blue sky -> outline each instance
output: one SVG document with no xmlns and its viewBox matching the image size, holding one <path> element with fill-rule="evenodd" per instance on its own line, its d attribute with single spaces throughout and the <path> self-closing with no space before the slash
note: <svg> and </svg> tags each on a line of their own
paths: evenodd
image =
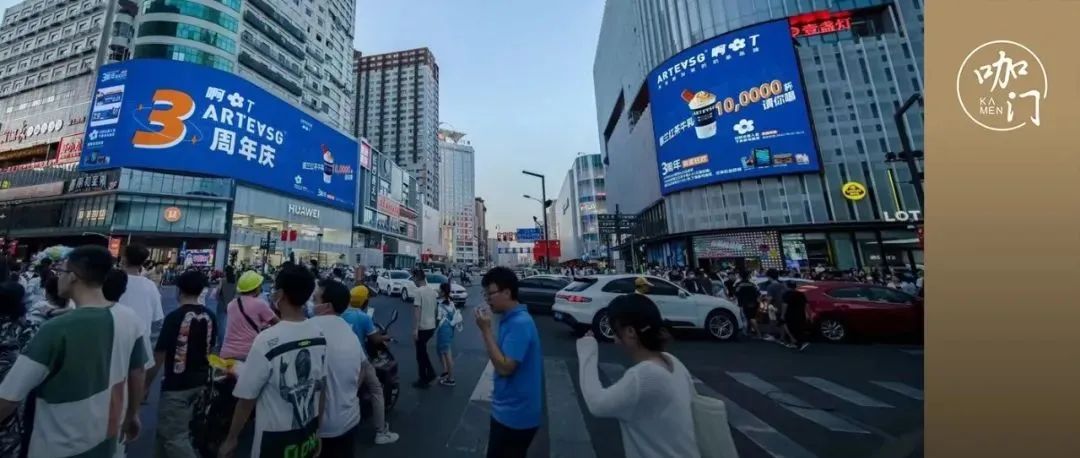
<svg viewBox="0 0 1080 458">
<path fill-rule="evenodd" d="M 595 153 L 599 148 L 593 91 L 592 66 L 603 9 L 603 0 L 395 0 L 358 0 L 355 47 L 366 55 L 425 46 L 431 49 L 440 67 L 440 102 L 441 120 L 466 133 L 476 149 L 476 194 L 488 202 L 488 230 L 531 227 L 532 216 L 541 216 L 538 203 L 524 199 L 523 194 L 540 197 L 540 180 L 520 174 L 522 168 L 547 175 L 548 198 L 556 198 L 566 173 L 578 152 Z"/>
<path fill-rule="evenodd" d="M 488 201 L 488 229 L 494 232 L 498 224 L 503 230 L 532 226 L 532 216 L 541 216 L 539 204 L 521 197 L 524 193 L 539 197 L 541 188 L 537 179 L 521 175 L 520 170 L 527 169 L 547 175 L 548 198 L 556 198 L 572 160 L 580 152 L 593 153 L 599 151 L 592 78 L 592 64 L 605 0 L 357 0 L 356 48 L 368 55 L 425 46 L 432 50 L 440 67 L 440 120 L 465 133 L 476 149 L 476 194 Z M 17 0 L 0 0 L 0 11 L 16 4 Z"/>
</svg>

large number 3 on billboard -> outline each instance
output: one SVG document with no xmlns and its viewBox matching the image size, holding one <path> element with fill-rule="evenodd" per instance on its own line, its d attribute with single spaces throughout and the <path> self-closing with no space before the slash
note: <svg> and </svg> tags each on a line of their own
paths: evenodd
<svg viewBox="0 0 1080 458">
<path fill-rule="evenodd" d="M 153 97 L 153 104 L 148 120 L 151 126 L 161 127 L 159 131 L 153 132 L 137 130 L 132 138 L 133 146 L 137 148 L 154 149 L 160 149 L 169 148 L 178 144 L 186 137 L 186 126 L 185 121 L 194 113 L 195 105 L 191 96 L 183 92 L 169 89 L 157 89 Z"/>
</svg>

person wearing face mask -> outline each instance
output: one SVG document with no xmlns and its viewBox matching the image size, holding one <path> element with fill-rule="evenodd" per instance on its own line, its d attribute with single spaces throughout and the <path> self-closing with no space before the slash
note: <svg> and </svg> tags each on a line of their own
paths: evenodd
<svg viewBox="0 0 1080 458">
<path fill-rule="evenodd" d="M 229 458 L 235 455 L 239 437 L 253 411 L 256 411 L 252 456 L 311 458 L 319 456 L 321 447 L 318 431 L 325 404 L 327 372 L 327 337 L 318 325 L 307 320 L 304 315 L 303 306 L 312 296 L 316 287 L 315 277 L 309 269 L 297 266 L 289 266 L 278 270 L 271 297 L 281 314 L 281 321 L 256 335 L 247 359 L 240 368 L 233 394 L 238 400 L 228 435 L 219 450 L 219 457 Z"/>
<path fill-rule="evenodd" d="M 657 306 L 646 295 L 628 294 L 615 298 L 608 308 L 617 343 L 635 363 L 617 382 L 606 388 L 601 385 L 598 373 L 598 345 L 591 332 L 577 341 L 581 393 L 591 414 L 597 417 L 618 419 L 622 434 L 625 456 L 631 458 L 695 458 L 700 456 L 695 435 L 692 402 L 695 392 L 691 375 L 683 364 L 671 354 L 664 352 L 665 343 L 670 339 Z"/>
</svg>

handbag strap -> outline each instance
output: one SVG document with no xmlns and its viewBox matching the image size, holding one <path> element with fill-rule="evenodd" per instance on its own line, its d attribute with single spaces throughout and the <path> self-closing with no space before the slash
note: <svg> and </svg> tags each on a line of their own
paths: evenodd
<svg viewBox="0 0 1080 458">
<path fill-rule="evenodd" d="M 244 309 L 242 302 L 242 296 L 237 295 L 238 308 L 241 314 L 247 322 L 253 329 L 256 333 L 260 333 L 260 328 L 256 324 L 249 316 Z"/>
</svg>

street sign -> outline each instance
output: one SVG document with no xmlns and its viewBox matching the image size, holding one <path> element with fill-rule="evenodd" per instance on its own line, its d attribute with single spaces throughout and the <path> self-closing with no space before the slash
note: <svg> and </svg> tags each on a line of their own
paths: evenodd
<svg viewBox="0 0 1080 458">
<path fill-rule="evenodd" d="M 634 215 L 601 214 L 596 216 L 598 217 L 598 225 L 599 235 L 602 237 L 609 235 L 613 235 L 617 233 L 630 233 L 634 222 Z"/>
<path fill-rule="evenodd" d="M 526 243 L 530 243 L 535 242 L 543 238 L 541 232 L 540 228 L 519 228 L 516 232 L 516 238 L 518 242 Z"/>
</svg>

